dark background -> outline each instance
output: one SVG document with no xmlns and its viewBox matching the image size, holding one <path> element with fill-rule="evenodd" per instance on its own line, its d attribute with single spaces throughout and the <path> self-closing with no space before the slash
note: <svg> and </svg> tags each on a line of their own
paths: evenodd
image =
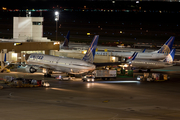
<svg viewBox="0 0 180 120">
<path fill-rule="evenodd" d="M 116 1 L 113 4 L 112 1 L 100 1 L 96 0 L 92 1 L 80 0 L 82 1 L 62 0 L 27 0 L 25 1 L 1 1 L 0 8 L 0 38 L 12 38 L 13 26 L 13 17 L 18 16 L 25 17 L 27 9 L 36 11 L 32 11 L 32 17 L 36 17 L 40 15 L 39 9 L 43 9 L 42 12 L 42 17 L 44 17 L 43 30 L 44 31 L 43 36 L 47 37 L 55 41 L 56 31 L 56 23 L 54 20 L 54 13 L 57 9 L 60 13 L 60 19 L 58 22 L 58 39 L 62 41 L 68 30 L 72 31 L 71 32 L 70 41 L 80 42 L 84 41 L 86 42 L 90 42 L 93 36 L 97 34 L 100 34 L 99 44 L 107 44 L 110 42 L 114 43 L 115 42 L 133 43 L 144 42 L 148 42 L 154 44 L 162 44 L 171 36 L 176 36 L 175 45 L 180 45 L 179 41 L 180 37 L 179 35 L 180 25 L 179 21 L 180 21 L 180 2 L 158 1 L 140 1 L 137 4 L 136 1 Z M 85 34 L 90 31 L 91 35 L 89 37 Z M 1 7 L 6 7 L 8 10 L 2 10 Z M 119 34 L 121 30 L 123 33 Z M 97 27 L 100 26 L 100 28 Z"/>
</svg>

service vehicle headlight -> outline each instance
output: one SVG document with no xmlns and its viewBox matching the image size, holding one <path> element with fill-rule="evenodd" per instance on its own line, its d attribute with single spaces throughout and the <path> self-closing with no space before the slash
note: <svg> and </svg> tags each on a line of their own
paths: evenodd
<svg viewBox="0 0 180 120">
<path fill-rule="evenodd" d="M 91 80 L 94 81 L 94 79 Z"/>
<path fill-rule="evenodd" d="M 90 81 L 90 79 L 87 79 L 87 81 Z"/>
</svg>

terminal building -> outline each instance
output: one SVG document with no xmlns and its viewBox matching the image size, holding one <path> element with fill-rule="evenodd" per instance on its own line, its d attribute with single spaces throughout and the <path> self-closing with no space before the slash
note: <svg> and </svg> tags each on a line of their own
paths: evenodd
<svg viewBox="0 0 180 120">
<path fill-rule="evenodd" d="M 7 59 L 6 60 L 10 62 L 20 63 L 25 61 L 24 55 L 26 54 L 35 53 L 39 53 L 52 55 L 57 56 L 62 56 L 67 57 L 81 59 L 84 55 L 85 53 L 86 52 L 81 50 L 77 51 L 78 50 L 71 51 L 65 52 L 67 51 L 60 50 L 60 42 L 54 41 L 50 41 L 52 40 L 45 38 L 47 37 L 43 37 L 43 17 L 32 17 L 29 16 L 25 17 L 14 17 L 13 20 L 13 39 L 5 40 L 1 40 L 0 38 L 0 50 L 3 51 L 2 55 L 0 55 L 0 59 L 4 61 L 4 57 L 2 57 L 6 54 Z M 96 55 L 95 58 L 94 62 L 117 62 L 118 60 L 118 58 L 110 55 L 108 54 L 104 55 Z"/>
<path fill-rule="evenodd" d="M 43 37 L 43 17 L 14 17 L 13 20 L 13 39 L 16 40 L 23 40 L 29 42 L 27 41 L 40 42 L 45 42 L 50 41 L 52 40 L 45 38 L 47 37 Z"/>
</svg>

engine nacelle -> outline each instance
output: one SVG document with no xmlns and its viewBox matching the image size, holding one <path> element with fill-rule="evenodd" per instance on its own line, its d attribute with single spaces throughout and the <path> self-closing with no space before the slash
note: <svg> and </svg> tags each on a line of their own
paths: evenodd
<svg viewBox="0 0 180 120">
<path fill-rule="evenodd" d="M 25 69 L 26 72 L 33 73 L 37 71 L 37 69 L 36 69 L 31 66 L 27 66 Z"/>
</svg>

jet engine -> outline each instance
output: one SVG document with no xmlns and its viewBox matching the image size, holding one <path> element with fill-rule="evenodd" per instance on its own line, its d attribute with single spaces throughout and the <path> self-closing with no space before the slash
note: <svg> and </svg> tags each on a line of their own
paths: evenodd
<svg viewBox="0 0 180 120">
<path fill-rule="evenodd" d="M 31 66 L 27 66 L 25 69 L 26 72 L 33 73 L 37 71 L 37 69 L 36 69 Z"/>
</svg>

